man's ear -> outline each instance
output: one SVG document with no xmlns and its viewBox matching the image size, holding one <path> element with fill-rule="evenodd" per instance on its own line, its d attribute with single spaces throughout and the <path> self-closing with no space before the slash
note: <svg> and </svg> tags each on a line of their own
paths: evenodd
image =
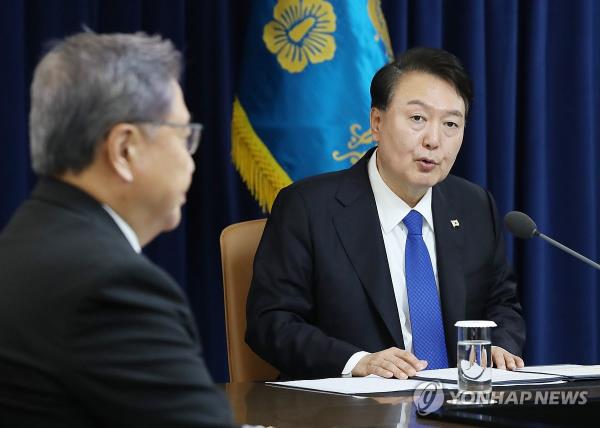
<svg viewBox="0 0 600 428">
<path fill-rule="evenodd" d="M 380 140 L 381 131 L 382 117 L 382 113 L 377 107 L 372 107 L 370 111 L 370 123 L 372 135 L 375 142 Z"/>
<path fill-rule="evenodd" d="M 133 182 L 133 176 L 132 163 L 135 159 L 138 153 L 140 143 L 142 137 L 138 128 L 130 124 L 122 123 L 114 126 L 109 132 L 106 139 L 106 147 L 109 165 L 125 182 Z"/>
</svg>

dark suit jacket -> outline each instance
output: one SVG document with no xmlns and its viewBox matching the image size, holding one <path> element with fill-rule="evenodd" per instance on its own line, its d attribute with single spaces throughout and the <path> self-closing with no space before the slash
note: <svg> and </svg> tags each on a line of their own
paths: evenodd
<svg viewBox="0 0 600 428">
<path fill-rule="evenodd" d="M 40 182 L 29 199 L 21 206 L 0 236 L 0 427 L 97 427 L 171 427 L 230 426 L 232 420 L 227 401 L 214 387 L 201 356 L 201 350 L 190 310 L 182 291 L 165 272 L 134 251 L 116 224 L 100 204 L 83 192 L 62 182 L 46 179 Z"/>
<path fill-rule="evenodd" d="M 255 258 L 253 279 L 247 302 L 247 324 L 246 341 L 255 352 L 281 371 L 288 378 L 338 377 L 351 354 L 360 351 L 376 352 L 394 346 L 404 348 L 402 333 L 378 214 L 367 171 L 371 151 L 350 169 L 318 176 L 295 183 L 281 191 L 275 202 Z M 456 365 L 456 321 L 466 319 L 487 319 L 495 321 L 499 327 L 493 330 L 492 343 L 520 356 L 525 338 L 525 328 L 516 293 L 515 279 L 505 257 L 501 228 L 494 202 L 490 194 L 478 186 L 454 176 L 433 187 L 432 201 L 439 285 L 449 363 Z M 457 218 L 461 226 L 454 228 L 450 223 Z"/>
</svg>

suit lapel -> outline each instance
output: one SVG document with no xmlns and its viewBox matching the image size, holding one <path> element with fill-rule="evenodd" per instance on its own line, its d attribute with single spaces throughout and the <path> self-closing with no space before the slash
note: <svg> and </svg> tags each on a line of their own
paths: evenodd
<svg viewBox="0 0 600 428">
<path fill-rule="evenodd" d="M 460 223 L 461 215 L 444 193 L 443 186 L 439 185 L 433 187 L 432 206 L 436 247 L 438 277 L 446 341 L 450 365 L 456 364 L 456 332 L 455 322 L 464 318 L 466 297 L 462 261 L 462 257 L 464 245 L 464 231 Z"/>
<path fill-rule="evenodd" d="M 352 168 L 348 172 L 345 178 L 341 183 L 336 196 L 344 207 L 333 219 L 334 225 L 340 240 L 367 294 L 376 308 L 395 343 L 400 348 L 404 348 L 398 312 L 379 219 L 373 194 L 370 185 L 367 169 L 368 161 L 373 151 L 372 149 Z"/>
</svg>

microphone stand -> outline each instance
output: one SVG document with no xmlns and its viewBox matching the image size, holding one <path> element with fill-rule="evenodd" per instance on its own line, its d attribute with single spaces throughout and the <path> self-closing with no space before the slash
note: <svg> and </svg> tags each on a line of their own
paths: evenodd
<svg viewBox="0 0 600 428">
<path fill-rule="evenodd" d="M 580 254 L 569 248 L 557 241 L 547 236 L 540 232 L 536 229 L 534 232 L 534 236 L 538 236 L 552 245 L 564 251 L 600 271 L 600 264 L 597 263 Z"/>
</svg>

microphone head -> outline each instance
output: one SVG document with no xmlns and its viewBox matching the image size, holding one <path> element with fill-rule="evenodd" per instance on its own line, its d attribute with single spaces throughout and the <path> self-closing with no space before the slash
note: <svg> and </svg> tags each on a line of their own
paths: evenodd
<svg viewBox="0 0 600 428">
<path fill-rule="evenodd" d="M 511 211 L 505 215 L 504 220 L 505 225 L 510 232 L 516 236 L 523 239 L 528 239 L 539 233 L 537 230 L 537 227 L 535 223 L 529 216 L 524 213 L 517 211 Z"/>
</svg>

